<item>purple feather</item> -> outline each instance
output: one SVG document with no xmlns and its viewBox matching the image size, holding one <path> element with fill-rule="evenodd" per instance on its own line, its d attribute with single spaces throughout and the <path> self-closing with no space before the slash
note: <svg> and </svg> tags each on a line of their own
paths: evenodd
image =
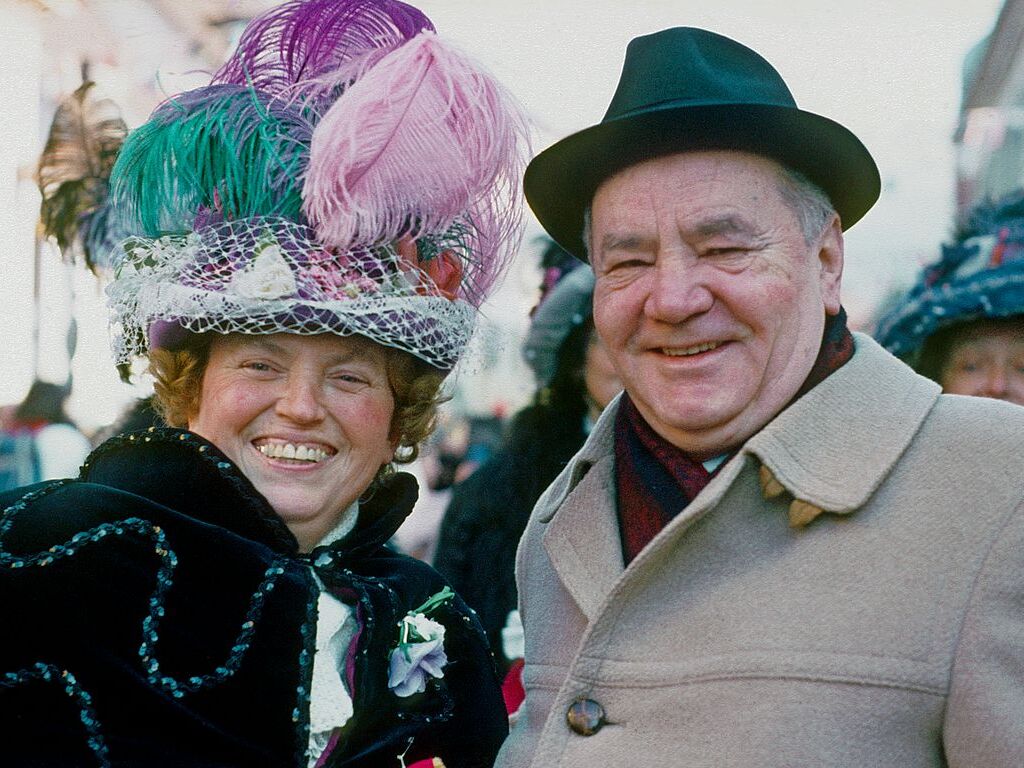
<svg viewBox="0 0 1024 768">
<path fill-rule="evenodd" d="M 425 30 L 433 31 L 434 27 L 428 18 L 416 8 L 396 0 L 293 0 L 251 21 L 242 34 L 236 51 L 214 76 L 213 82 L 249 85 L 271 95 L 292 94 L 295 84 L 317 79 L 372 50 L 397 46 Z"/>
</svg>

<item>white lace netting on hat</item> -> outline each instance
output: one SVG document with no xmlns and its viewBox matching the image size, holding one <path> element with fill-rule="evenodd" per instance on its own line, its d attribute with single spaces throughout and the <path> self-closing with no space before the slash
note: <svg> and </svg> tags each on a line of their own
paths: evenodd
<svg viewBox="0 0 1024 768">
<path fill-rule="evenodd" d="M 112 347 L 117 364 L 148 353 L 152 334 L 162 326 L 179 327 L 195 333 L 207 332 L 261 334 L 284 332 L 309 335 L 327 332 L 343 335 L 358 334 L 382 344 L 404 350 L 441 369 L 452 369 L 472 335 L 475 308 L 463 298 L 448 299 L 422 269 L 403 258 L 388 245 L 335 254 L 320 244 L 311 228 L 283 218 L 253 218 L 212 224 L 187 234 L 126 240 L 115 278 L 107 288 L 111 314 Z"/>
</svg>

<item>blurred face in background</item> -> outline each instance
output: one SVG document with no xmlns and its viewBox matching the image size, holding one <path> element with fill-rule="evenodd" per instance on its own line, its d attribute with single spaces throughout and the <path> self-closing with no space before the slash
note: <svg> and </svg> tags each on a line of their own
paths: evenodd
<svg viewBox="0 0 1024 768">
<path fill-rule="evenodd" d="M 596 333 L 591 330 L 585 356 L 584 369 L 584 382 L 590 408 L 590 416 L 594 420 L 607 405 L 622 389 L 623 385 L 604 344 Z"/>
<path fill-rule="evenodd" d="M 994 398 L 1024 406 L 1024 316 L 999 320 L 981 320 L 965 324 L 954 332 L 944 364 L 940 370 L 940 383 L 946 393 Z"/>
</svg>

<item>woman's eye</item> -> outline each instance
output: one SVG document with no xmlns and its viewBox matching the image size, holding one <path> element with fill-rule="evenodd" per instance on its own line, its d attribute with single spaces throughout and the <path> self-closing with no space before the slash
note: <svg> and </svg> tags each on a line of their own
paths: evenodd
<svg viewBox="0 0 1024 768">
<path fill-rule="evenodd" d="M 366 384 L 366 379 L 359 375 L 351 373 L 338 373 L 330 377 L 334 380 L 342 383 L 351 384 Z"/>
</svg>

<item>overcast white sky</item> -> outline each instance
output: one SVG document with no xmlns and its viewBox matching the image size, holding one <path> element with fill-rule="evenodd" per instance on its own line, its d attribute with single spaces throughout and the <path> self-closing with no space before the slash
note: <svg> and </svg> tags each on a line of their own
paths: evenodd
<svg viewBox="0 0 1024 768">
<path fill-rule="evenodd" d="M 875 302 L 892 282 L 907 282 L 921 260 L 935 258 L 938 243 L 948 234 L 953 198 L 953 161 L 951 137 L 955 128 L 961 90 L 961 65 L 968 50 L 992 29 L 1002 0 L 909 0 L 826 2 L 819 0 L 695 2 L 691 0 L 637 0 L 633 2 L 582 2 L 578 0 L 520 0 L 514 3 L 480 0 L 425 0 L 421 4 L 443 33 L 451 35 L 491 66 L 522 99 L 544 133 L 539 147 L 601 119 L 616 85 L 626 45 L 631 38 L 670 26 L 701 26 L 732 37 L 758 50 L 781 71 L 801 107 L 831 117 L 854 131 L 874 155 L 883 176 L 883 195 L 873 211 L 849 233 L 845 299 L 855 315 Z"/>
<path fill-rule="evenodd" d="M 899 0 L 855 2 L 727 0 L 713 4 L 702 0 L 634 0 L 627 2 L 564 0 L 423 0 L 416 4 L 432 18 L 441 34 L 454 40 L 488 66 L 520 97 L 538 127 L 537 149 L 601 119 L 616 84 L 626 45 L 631 38 L 673 25 L 702 26 L 738 39 L 756 49 L 781 71 L 801 107 L 838 120 L 857 134 L 875 156 L 883 177 L 883 195 L 873 211 L 848 233 L 845 301 L 854 318 L 865 314 L 894 283 L 907 283 L 922 261 L 931 260 L 949 231 L 953 196 L 952 138 L 961 94 L 961 67 L 967 51 L 991 30 L 1002 0 Z M 23 353 L 15 358 L 0 348 L 0 402 L 16 399 L 28 384 Z M 78 375 L 93 405 L 77 404 L 74 411 L 87 422 L 105 420 L 110 409 L 97 407 L 101 388 L 113 403 L 116 385 Z M 25 289 L 0 281 L 0 307 Z M 90 350 L 81 364 L 94 367 L 109 365 Z M 7 319 L 12 337 L 26 334 L 18 319 Z"/>
</svg>

